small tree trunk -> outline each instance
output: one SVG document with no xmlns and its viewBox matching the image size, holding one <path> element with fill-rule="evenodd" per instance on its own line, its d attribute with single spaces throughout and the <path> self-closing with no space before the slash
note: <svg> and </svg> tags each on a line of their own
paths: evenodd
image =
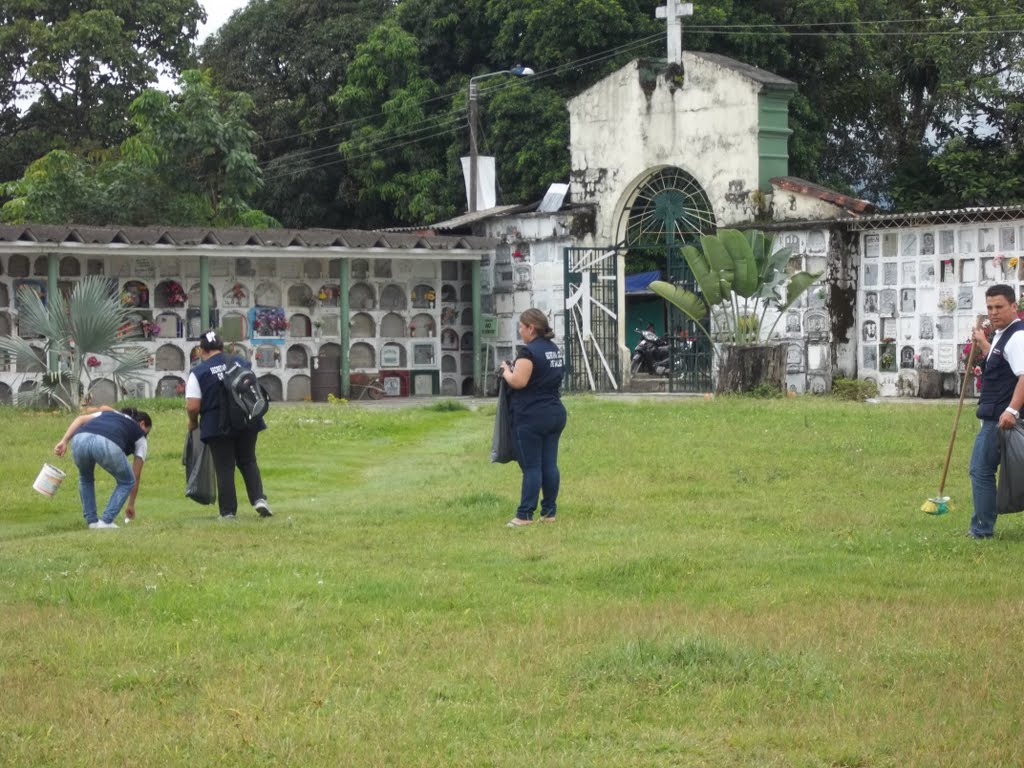
<svg viewBox="0 0 1024 768">
<path fill-rule="evenodd" d="M 784 345 L 777 345 L 745 347 L 741 346 L 727 345 L 722 347 L 716 391 L 718 394 L 747 392 L 761 384 L 767 384 L 778 388 L 780 392 L 785 390 L 786 356 Z"/>
</svg>

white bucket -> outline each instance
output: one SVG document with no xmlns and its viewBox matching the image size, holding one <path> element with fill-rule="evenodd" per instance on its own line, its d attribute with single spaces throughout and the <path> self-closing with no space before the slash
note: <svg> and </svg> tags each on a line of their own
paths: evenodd
<svg viewBox="0 0 1024 768">
<path fill-rule="evenodd" d="M 55 495 L 67 473 L 45 462 L 33 485 L 33 489 L 44 495 L 51 497 Z"/>
</svg>

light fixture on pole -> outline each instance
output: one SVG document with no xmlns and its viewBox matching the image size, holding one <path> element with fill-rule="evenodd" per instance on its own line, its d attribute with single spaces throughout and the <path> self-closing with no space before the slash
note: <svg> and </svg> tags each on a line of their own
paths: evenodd
<svg viewBox="0 0 1024 768">
<path fill-rule="evenodd" d="M 471 77 L 469 81 L 469 98 L 468 102 L 469 116 L 469 213 L 477 211 L 478 163 L 477 132 L 478 98 L 477 81 L 484 79 L 505 74 L 521 77 L 530 76 L 536 73 L 530 68 L 518 65 L 510 69 L 492 72 Z"/>
</svg>

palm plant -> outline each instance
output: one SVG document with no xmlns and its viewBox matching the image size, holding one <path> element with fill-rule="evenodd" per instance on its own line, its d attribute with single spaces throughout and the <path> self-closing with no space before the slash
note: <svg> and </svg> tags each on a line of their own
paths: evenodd
<svg viewBox="0 0 1024 768">
<path fill-rule="evenodd" d="M 652 281 L 650 288 L 690 317 L 711 341 L 720 341 L 739 346 L 752 346 L 771 336 L 778 321 L 789 307 L 817 280 L 821 273 L 798 272 L 791 276 L 785 271 L 792 256 L 791 248 L 784 248 L 773 252 L 773 240 L 756 229 L 743 232 L 724 228 L 715 235 L 701 235 L 701 250 L 689 245 L 683 248 L 683 255 L 700 289 L 700 294 L 663 281 Z M 768 309 L 776 309 L 777 315 L 767 334 L 761 334 Z M 714 333 L 704 324 L 710 316 Z"/>
<path fill-rule="evenodd" d="M 123 305 L 117 296 L 111 296 L 108 282 L 104 278 L 89 275 L 75 285 L 67 300 L 59 291 L 49 296 L 46 302 L 30 287 L 24 286 L 18 291 L 21 332 L 43 336 L 42 347 L 35 347 L 25 339 L 17 337 L 0 337 L 0 352 L 15 362 L 19 371 L 42 375 L 42 384 L 36 391 L 37 399 L 46 398 L 67 410 L 77 410 L 92 389 L 93 375 L 87 360 L 100 354 L 113 362 L 112 376 L 116 384 L 133 378 L 148 364 L 148 352 L 142 347 L 125 343 L 124 327 L 132 308 Z"/>
</svg>

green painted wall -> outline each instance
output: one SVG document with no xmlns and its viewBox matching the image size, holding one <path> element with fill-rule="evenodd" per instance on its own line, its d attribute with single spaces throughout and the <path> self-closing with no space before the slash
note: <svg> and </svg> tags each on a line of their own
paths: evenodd
<svg viewBox="0 0 1024 768">
<path fill-rule="evenodd" d="M 758 135 L 759 157 L 759 186 L 761 191 L 770 191 L 769 180 L 774 177 L 788 175 L 788 139 L 792 133 L 788 121 L 788 105 L 793 92 L 788 91 L 762 91 L 759 95 L 759 130 Z"/>
</svg>

